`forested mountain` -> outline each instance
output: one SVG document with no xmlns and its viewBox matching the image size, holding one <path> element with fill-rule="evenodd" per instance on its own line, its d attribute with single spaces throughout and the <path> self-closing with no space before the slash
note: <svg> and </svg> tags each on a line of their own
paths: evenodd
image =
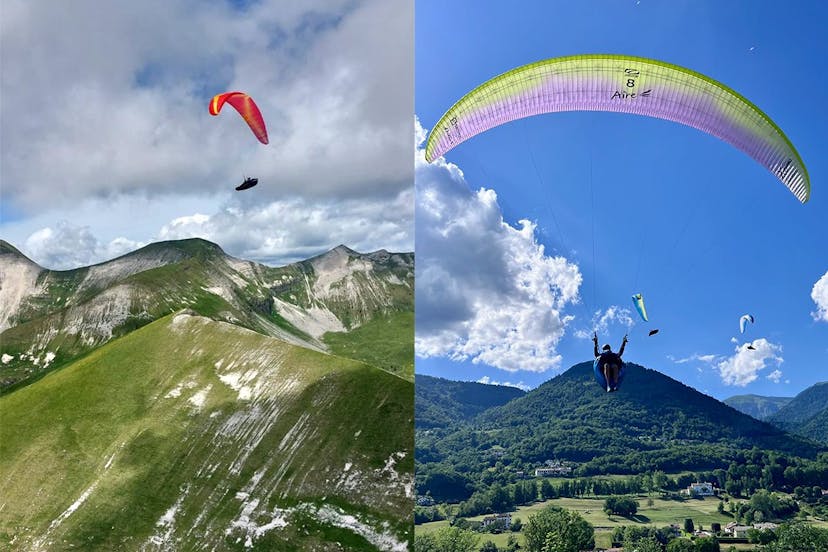
<svg viewBox="0 0 828 552">
<path fill-rule="evenodd" d="M 526 393 L 522 390 L 514 387 L 485 384 L 475 382 L 455 381 L 418 374 L 415 381 L 416 395 L 416 428 L 423 429 L 448 426 L 459 421 L 467 421 L 487 409 L 504 404 Z"/>
<path fill-rule="evenodd" d="M 787 434 L 768 423 L 754 419 L 657 371 L 628 363 L 625 381 L 618 393 L 607 393 L 595 383 L 591 361 L 577 365 L 533 390 L 501 406 L 487 409 L 470 421 L 446 428 L 417 429 L 418 486 L 430 472 L 460 473 L 475 485 L 514 481 L 518 472 L 528 473 L 547 462 L 565 461 L 574 466 L 573 475 L 634 474 L 655 470 L 670 472 L 724 468 L 742 451 L 756 448 L 810 458 L 827 449 L 809 441 Z"/>
<path fill-rule="evenodd" d="M 768 421 L 785 430 L 823 442 L 828 444 L 828 382 L 820 382 L 806 389 L 793 398 L 787 405 L 770 417 Z"/>
</svg>

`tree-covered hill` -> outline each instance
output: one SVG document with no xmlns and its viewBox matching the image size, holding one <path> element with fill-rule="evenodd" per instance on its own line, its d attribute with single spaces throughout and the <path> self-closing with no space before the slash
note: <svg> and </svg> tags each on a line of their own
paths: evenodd
<svg viewBox="0 0 828 552">
<path fill-rule="evenodd" d="M 828 382 L 820 382 L 804 390 L 795 397 L 784 407 L 767 420 L 773 424 L 788 431 L 828 443 Z"/>
<path fill-rule="evenodd" d="M 423 474 L 440 470 L 459 473 L 477 484 L 495 481 L 508 482 L 518 471 L 528 473 L 550 460 L 574 462 L 576 475 L 614 474 L 635 474 L 653 470 L 672 472 L 726 468 L 739 452 L 755 448 L 809 458 L 826 449 L 811 441 L 787 434 L 768 423 L 754 419 L 657 371 L 629 363 L 623 387 L 616 393 L 606 393 L 594 381 L 591 362 L 579 364 L 524 395 L 501 406 L 486 410 L 469 422 L 442 429 L 417 432 L 418 482 Z"/>
<path fill-rule="evenodd" d="M 461 381 L 454 381 L 417 374 L 415 383 L 416 387 L 416 428 L 423 429 L 448 426 L 458 421 L 467 421 L 487 409 L 502 405 L 525 394 L 523 390 L 512 387 Z"/>
</svg>

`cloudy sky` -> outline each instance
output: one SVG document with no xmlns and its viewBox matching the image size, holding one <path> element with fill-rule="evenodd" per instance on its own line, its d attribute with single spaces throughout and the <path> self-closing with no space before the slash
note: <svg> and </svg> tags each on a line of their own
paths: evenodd
<svg viewBox="0 0 828 552">
<path fill-rule="evenodd" d="M 218 243 L 231 255 L 280 265 L 314 255 L 342 243 L 360 251 L 413 249 L 412 123 L 413 101 L 413 3 L 361 0 L 231 2 L 182 0 L 117 3 L 100 2 L 44 3 L 9 0 L 2 5 L 2 130 L 0 236 L 46 267 L 61 269 L 102 261 L 152 241 L 200 236 Z M 270 145 L 260 145 L 230 105 L 214 118 L 207 109 L 211 96 L 229 90 L 243 90 L 255 99 L 267 123 Z M 259 186 L 243 193 L 233 190 L 245 175 L 259 177 Z"/>
<path fill-rule="evenodd" d="M 666 121 L 608 113 L 563 113 L 534 117 L 495 128 L 464 142 L 430 166 L 417 151 L 417 372 L 450 378 L 534 387 L 573 365 L 592 358 L 591 332 L 617 349 L 625 332 L 631 336 L 625 359 L 654 368 L 717 398 L 746 393 L 791 396 L 828 376 L 828 241 L 824 146 L 826 78 L 814 68 L 827 52 L 822 36 L 828 8 L 820 2 L 797 2 L 780 11 L 778 2 L 654 1 L 521 2 L 519 9 L 502 2 L 422 0 L 416 4 L 416 115 L 423 128 L 417 142 L 455 101 L 486 80 L 521 65 L 552 57 L 588 53 L 615 53 L 654 58 L 696 70 L 730 86 L 767 112 L 794 143 L 810 172 L 812 200 L 803 206 L 775 177 L 740 151 L 696 130 Z M 651 322 L 643 322 L 633 308 L 631 295 L 643 292 Z M 741 335 L 738 320 L 746 312 L 757 320 Z"/>
</svg>

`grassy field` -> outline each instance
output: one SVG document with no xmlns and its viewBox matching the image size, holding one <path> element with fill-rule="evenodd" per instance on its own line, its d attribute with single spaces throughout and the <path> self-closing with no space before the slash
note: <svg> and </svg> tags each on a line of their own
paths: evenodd
<svg viewBox="0 0 828 552">
<path fill-rule="evenodd" d="M 551 505 L 575 511 L 596 528 L 596 546 L 609 547 L 611 534 L 614 528 L 626 525 L 652 525 L 658 527 L 674 524 L 681 526 L 686 518 L 692 518 L 697 529 L 701 527 L 709 528 L 712 522 L 718 522 L 723 526 L 732 521 L 732 517 L 717 513 L 719 499 L 712 497 L 682 501 L 665 500 L 653 497 L 653 506 L 647 506 L 648 496 L 636 497 L 640 505 L 637 514 L 630 518 L 610 516 L 603 512 L 604 498 L 564 498 L 554 499 L 532 505 L 519 507 L 512 515 L 512 519 L 519 518 L 525 525 L 531 515 Z M 440 527 L 449 525 L 447 520 L 416 525 L 415 532 L 418 534 L 432 532 Z M 491 540 L 500 547 L 506 544 L 509 532 L 497 535 L 482 534 L 481 541 Z M 485 516 L 467 518 L 471 521 L 481 521 Z M 519 533 L 519 542 L 523 544 L 523 535 Z M 752 546 L 743 549 L 752 551 Z"/>
</svg>

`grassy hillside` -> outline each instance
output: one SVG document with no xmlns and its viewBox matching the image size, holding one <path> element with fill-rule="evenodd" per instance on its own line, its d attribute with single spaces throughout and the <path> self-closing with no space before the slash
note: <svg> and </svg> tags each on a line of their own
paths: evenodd
<svg viewBox="0 0 828 552">
<path fill-rule="evenodd" d="M 393 313 L 387 316 L 380 316 L 349 332 L 327 332 L 322 339 L 332 354 L 355 359 L 391 372 L 412 381 L 414 377 L 414 311 Z"/>
<path fill-rule="evenodd" d="M 410 536 L 411 486 L 413 467 L 413 383 L 361 363 L 301 348 L 224 323 L 179 313 L 161 319 L 105 345 L 59 371 L 0 398 L 3 431 L 0 452 L 0 546 L 18 550 L 79 548 L 102 550 L 341 550 L 336 541 L 349 550 L 403 549 Z"/>
</svg>

